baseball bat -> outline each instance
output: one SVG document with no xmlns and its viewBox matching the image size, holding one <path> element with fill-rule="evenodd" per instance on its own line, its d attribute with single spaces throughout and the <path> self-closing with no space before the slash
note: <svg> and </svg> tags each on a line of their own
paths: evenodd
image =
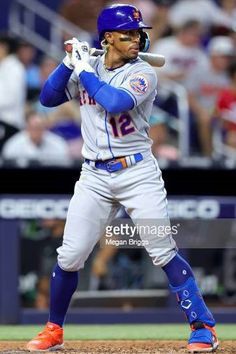
<svg viewBox="0 0 236 354">
<path fill-rule="evenodd" d="M 165 58 L 163 55 L 150 53 L 143 52 L 139 52 L 139 57 L 143 60 L 155 67 L 160 67 L 164 66 L 165 62 Z M 96 56 L 101 55 L 105 52 L 103 50 L 94 48 L 92 48 L 90 49 L 90 53 L 92 56 Z"/>
<path fill-rule="evenodd" d="M 160 67 L 164 66 L 165 62 L 165 58 L 163 55 L 151 53 L 141 52 L 139 52 L 139 57 L 143 60 L 155 67 Z M 101 49 L 91 48 L 90 51 L 90 55 L 95 57 L 99 55 L 101 55 L 105 52 Z M 66 52 L 71 53 L 72 49 L 72 45 L 70 44 L 65 44 L 65 50 Z"/>
</svg>

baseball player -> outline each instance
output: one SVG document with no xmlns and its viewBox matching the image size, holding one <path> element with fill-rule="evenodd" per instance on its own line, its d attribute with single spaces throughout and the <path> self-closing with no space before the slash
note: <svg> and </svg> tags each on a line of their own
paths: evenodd
<svg viewBox="0 0 236 354">
<path fill-rule="evenodd" d="M 155 225 L 168 227 L 169 223 L 166 195 L 160 169 L 151 152 L 151 140 L 148 135 L 148 121 L 156 92 L 157 80 L 155 72 L 150 65 L 140 59 L 138 53 L 148 47 L 148 37 L 144 29 L 152 28 L 144 23 L 140 12 L 136 7 L 125 4 L 116 4 L 101 11 L 97 24 L 99 37 L 106 53 L 95 59 L 90 58 L 88 44 L 74 38 L 68 42 L 72 48 L 71 55 L 67 54 L 64 60 L 48 78 L 41 92 L 41 103 L 46 106 L 56 106 L 74 98 L 78 99 L 81 111 L 84 144 L 82 152 L 85 160 L 83 164 L 80 178 L 75 187 L 74 193 L 69 206 L 62 246 L 58 248 L 58 261 L 53 270 L 51 280 L 50 309 L 49 320 L 43 331 L 26 345 L 29 351 L 54 350 L 63 347 L 63 325 L 71 298 L 78 285 L 78 272 L 82 267 L 103 233 L 105 228 L 122 205 L 136 225 L 151 219 Z M 211 351 L 216 350 L 218 343 L 214 327 L 216 322 L 206 306 L 200 292 L 189 264 L 180 256 L 171 233 L 167 232 L 145 235 L 141 233 L 140 237 L 145 239 L 146 250 L 152 259 L 154 266 L 161 266 L 168 278 L 171 291 L 176 294 L 180 306 L 185 313 L 192 331 L 187 345 L 190 352 Z"/>
</svg>

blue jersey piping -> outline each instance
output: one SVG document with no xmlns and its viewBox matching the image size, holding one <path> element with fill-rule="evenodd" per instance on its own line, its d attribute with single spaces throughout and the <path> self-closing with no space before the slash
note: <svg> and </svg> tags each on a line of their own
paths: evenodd
<svg viewBox="0 0 236 354">
<path fill-rule="evenodd" d="M 105 126 L 107 137 L 109 150 L 110 150 L 112 157 L 114 157 L 114 154 L 113 154 L 110 142 L 110 138 L 108 130 L 107 123 L 108 112 L 106 110 L 105 122 Z"/>
</svg>

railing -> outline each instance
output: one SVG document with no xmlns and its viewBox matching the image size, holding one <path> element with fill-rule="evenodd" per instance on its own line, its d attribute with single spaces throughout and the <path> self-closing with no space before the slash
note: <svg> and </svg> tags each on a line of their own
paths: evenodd
<svg viewBox="0 0 236 354">
<path fill-rule="evenodd" d="M 180 159 L 188 158 L 190 155 L 190 130 L 189 111 L 189 107 L 186 89 L 181 85 L 172 80 L 166 79 L 160 82 L 161 90 L 165 90 L 169 94 L 173 94 L 176 98 L 178 112 L 178 116 L 176 120 L 178 122 L 171 123 L 172 127 L 178 132 L 178 146 L 180 154 Z"/>
<path fill-rule="evenodd" d="M 21 37 L 33 45 L 38 49 L 57 60 L 61 60 L 64 54 L 62 47 L 64 39 L 64 33 L 68 34 L 68 38 L 75 36 L 79 36 L 83 40 L 90 42 L 91 38 L 89 34 L 65 19 L 46 6 L 35 0 L 15 0 L 11 7 L 9 17 L 9 29 L 11 33 Z M 49 38 L 47 39 L 42 36 L 36 29 L 36 24 L 38 20 L 44 21 L 45 25 L 49 26 Z"/>
<path fill-rule="evenodd" d="M 224 143 L 223 136 L 223 122 L 226 122 L 235 124 L 234 113 L 229 110 L 226 116 L 226 114 L 222 114 L 221 120 L 216 120 L 213 129 L 212 146 L 213 144 L 213 157 L 217 160 L 221 160 L 226 158 L 227 161 L 226 165 L 229 167 L 235 167 L 236 163 L 236 149 Z"/>
</svg>

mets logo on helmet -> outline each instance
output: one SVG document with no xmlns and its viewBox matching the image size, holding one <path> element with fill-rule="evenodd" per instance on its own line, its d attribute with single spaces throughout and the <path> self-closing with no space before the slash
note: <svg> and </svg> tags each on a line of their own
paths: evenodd
<svg viewBox="0 0 236 354">
<path fill-rule="evenodd" d="M 143 94 L 147 91 L 148 87 L 148 82 L 146 78 L 142 75 L 138 74 L 134 75 L 133 76 L 129 82 L 130 86 L 135 92 L 139 94 Z"/>
<path fill-rule="evenodd" d="M 141 15 L 139 11 L 138 10 L 134 10 L 133 13 L 133 18 L 138 21 L 142 20 L 141 19 Z"/>
</svg>

